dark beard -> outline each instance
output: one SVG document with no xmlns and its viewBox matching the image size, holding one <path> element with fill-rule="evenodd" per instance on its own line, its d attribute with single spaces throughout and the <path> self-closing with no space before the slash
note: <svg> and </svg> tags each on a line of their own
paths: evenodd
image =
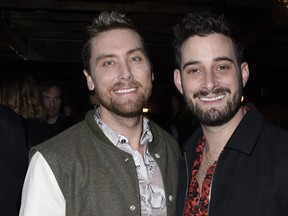
<svg viewBox="0 0 288 216">
<path fill-rule="evenodd" d="M 204 112 L 199 105 L 193 103 L 192 100 L 188 100 L 188 99 L 184 93 L 184 96 L 187 104 L 190 109 L 195 115 L 198 119 L 201 124 L 209 126 L 218 126 L 222 125 L 226 123 L 234 117 L 240 108 L 241 107 L 242 87 L 240 87 L 239 91 L 236 93 L 232 99 L 232 101 L 227 101 L 227 105 L 223 111 L 221 111 L 215 108 L 211 108 L 210 110 Z"/>
</svg>

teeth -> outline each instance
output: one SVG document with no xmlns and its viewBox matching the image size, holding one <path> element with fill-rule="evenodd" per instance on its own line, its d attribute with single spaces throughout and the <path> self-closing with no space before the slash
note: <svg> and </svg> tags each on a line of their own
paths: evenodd
<svg viewBox="0 0 288 216">
<path fill-rule="evenodd" d="M 131 88 L 129 89 L 125 89 L 117 90 L 114 92 L 119 93 L 128 93 L 136 90 L 136 88 Z"/>
<path fill-rule="evenodd" d="M 203 101 L 212 101 L 219 100 L 225 97 L 223 96 L 225 95 L 221 95 L 216 97 L 212 97 L 206 98 L 208 97 L 201 97 L 200 100 Z"/>
</svg>

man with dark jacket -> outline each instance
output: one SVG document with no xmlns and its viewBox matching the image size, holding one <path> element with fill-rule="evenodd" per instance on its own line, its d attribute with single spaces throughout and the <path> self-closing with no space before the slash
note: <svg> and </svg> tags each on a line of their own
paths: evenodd
<svg viewBox="0 0 288 216">
<path fill-rule="evenodd" d="M 229 24 L 222 15 L 217 15 L 202 13 L 187 14 L 183 21 L 174 28 L 175 40 L 174 46 L 178 68 L 174 70 L 174 81 L 177 88 L 183 95 L 189 107 L 199 120 L 201 127 L 183 144 L 183 160 L 180 162 L 177 205 L 177 215 L 206 216 L 255 216 L 288 215 L 288 176 L 287 172 L 288 162 L 288 132 L 266 122 L 262 116 L 252 104 L 242 104 L 243 87 L 246 85 L 249 75 L 248 63 L 242 61 L 242 48 L 234 36 Z"/>
<path fill-rule="evenodd" d="M 47 111 L 47 130 L 48 130 L 50 134 L 50 138 L 60 133 L 78 122 L 68 116 L 66 116 L 62 110 L 62 88 L 60 83 L 56 81 L 46 81 L 42 83 L 40 87 L 42 95 L 42 102 L 44 107 Z"/>
</svg>

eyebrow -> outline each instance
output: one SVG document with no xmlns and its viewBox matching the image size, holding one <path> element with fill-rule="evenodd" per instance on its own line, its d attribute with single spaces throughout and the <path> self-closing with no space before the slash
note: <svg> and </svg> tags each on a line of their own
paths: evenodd
<svg viewBox="0 0 288 216">
<path fill-rule="evenodd" d="M 224 56 L 220 57 L 218 57 L 213 60 L 217 62 L 218 61 L 228 61 L 232 63 L 234 63 L 234 62 L 231 58 Z"/>
<path fill-rule="evenodd" d="M 115 57 L 117 55 L 112 54 L 109 54 L 105 55 L 101 55 L 96 58 L 95 62 L 97 63 L 98 61 L 102 59 Z"/>
<path fill-rule="evenodd" d="M 234 63 L 234 61 L 232 59 L 225 56 L 221 56 L 221 57 L 214 58 L 213 61 L 215 62 L 224 61 L 228 61 L 232 63 Z M 192 60 L 190 60 L 186 62 L 183 66 L 182 70 L 186 68 L 187 66 L 192 65 L 200 64 L 200 61 Z"/>
<path fill-rule="evenodd" d="M 184 64 L 182 70 L 186 68 L 187 66 L 191 65 L 195 65 L 200 63 L 200 61 L 190 60 Z"/>
<path fill-rule="evenodd" d="M 132 53 L 140 51 L 141 52 L 144 54 L 146 53 L 144 52 L 143 48 L 139 48 L 141 47 L 137 48 L 136 48 L 128 51 L 127 54 L 132 54 Z"/>
<path fill-rule="evenodd" d="M 114 54 L 105 54 L 107 55 L 103 54 L 105 55 L 101 55 L 97 57 L 95 62 L 97 62 L 102 59 L 108 58 L 112 58 L 117 56 Z M 139 52 L 142 52 L 145 56 L 145 53 L 143 49 L 144 48 L 134 48 L 136 49 L 129 50 L 127 53 L 127 55 L 129 55 L 135 52 L 141 51 Z"/>
</svg>

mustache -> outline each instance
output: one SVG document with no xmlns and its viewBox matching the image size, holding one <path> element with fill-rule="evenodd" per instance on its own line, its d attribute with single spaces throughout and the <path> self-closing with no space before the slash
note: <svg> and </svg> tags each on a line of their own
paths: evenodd
<svg viewBox="0 0 288 216">
<path fill-rule="evenodd" d="M 231 94 L 231 90 L 228 88 L 220 87 L 218 88 L 211 90 L 213 91 L 200 90 L 193 95 L 193 97 L 194 99 L 198 97 L 204 97 L 211 93 L 212 94 L 216 95 L 220 94 L 227 93 Z"/>
<path fill-rule="evenodd" d="M 121 81 L 114 84 L 111 88 L 111 90 L 113 89 L 128 88 L 139 87 L 143 86 L 137 81 L 133 80 L 126 82 L 121 82 Z"/>
</svg>

